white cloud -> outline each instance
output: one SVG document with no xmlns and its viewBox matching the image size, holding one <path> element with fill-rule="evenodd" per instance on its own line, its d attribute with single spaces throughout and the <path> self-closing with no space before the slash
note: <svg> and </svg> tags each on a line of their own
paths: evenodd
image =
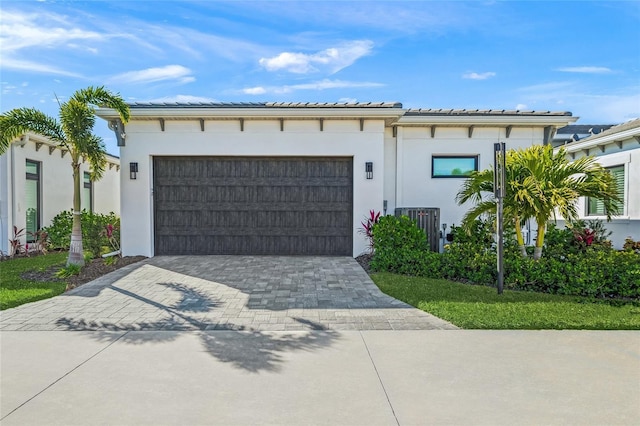
<svg viewBox="0 0 640 426">
<path fill-rule="evenodd" d="M 462 78 L 466 79 L 479 80 L 485 80 L 493 77 L 496 76 L 496 72 L 489 72 L 479 73 L 473 72 L 469 72 L 462 75 Z"/>
<path fill-rule="evenodd" d="M 242 93 L 249 94 L 267 94 L 265 93 L 281 94 L 290 93 L 299 90 L 314 90 L 319 91 L 328 89 L 359 88 L 373 88 L 385 86 L 383 84 L 371 82 L 356 82 L 324 79 L 324 80 L 314 82 L 290 85 L 264 87 L 260 86 L 242 89 Z"/>
<path fill-rule="evenodd" d="M 161 103 L 208 103 L 217 102 L 215 99 L 204 97 L 188 95 L 174 95 L 176 96 L 171 96 L 153 99 L 146 102 Z"/>
<path fill-rule="evenodd" d="M 3 53 L 10 52 L 29 47 L 54 47 L 74 41 L 91 40 L 104 40 L 107 36 L 93 31 L 89 31 L 72 27 L 68 24 L 60 25 L 67 20 L 59 15 L 49 14 L 28 14 L 11 11 L 3 11 L 0 27 L 0 39 Z"/>
<path fill-rule="evenodd" d="M 284 86 L 294 90 L 320 90 L 340 88 L 365 88 L 380 87 L 385 86 L 381 83 L 365 82 L 353 82 L 338 80 L 331 80 L 326 79 L 316 82 L 286 86 Z"/>
<path fill-rule="evenodd" d="M 613 71 L 607 67 L 589 66 L 580 66 L 578 67 L 569 67 L 557 68 L 556 71 L 575 73 L 603 74 L 610 73 Z"/>
<path fill-rule="evenodd" d="M 76 73 L 70 72 L 50 65 L 24 60 L 15 59 L 9 56 L 3 56 L 0 60 L 0 65 L 3 69 L 38 73 L 60 75 L 78 78 L 83 76 Z"/>
<path fill-rule="evenodd" d="M 243 93 L 251 95 L 259 95 L 264 94 L 267 92 L 265 88 L 260 86 L 255 86 L 257 87 L 246 88 L 242 90 Z"/>
<path fill-rule="evenodd" d="M 518 110 L 523 111 L 521 110 L 525 110 L 529 107 L 525 104 L 520 103 L 516 105 L 515 109 Z"/>
<path fill-rule="evenodd" d="M 338 102 L 343 103 L 357 103 L 357 99 L 355 98 L 344 97 L 339 99 L 338 98 Z"/>
<path fill-rule="evenodd" d="M 151 83 L 170 80 L 176 80 L 180 83 L 187 83 L 195 81 L 190 69 L 180 65 L 169 65 L 162 67 L 155 67 L 142 70 L 126 72 L 112 77 L 108 80 L 111 82 L 124 83 Z"/>
<path fill-rule="evenodd" d="M 277 71 L 282 70 L 293 73 L 303 74 L 325 70 L 331 73 L 335 73 L 346 67 L 351 65 L 360 58 L 370 53 L 373 47 L 373 42 L 368 40 L 360 40 L 350 42 L 312 54 L 283 52 L 276 56 L 269 58 L 260 58 L 259 63 L 268 71 Z"/>
<path fill-rule="evenodd" d="M 92 51 L 93 47 L 86 47 L 81 44 L 90 41 L 94 43 L 108 40 L 110 36 L 93 31 L 84 30 L 69 23 L 67 17 L 51 13 L 26 13 L 15 11 L 3 10 L 0 25 L 0 55 L 2 59 L 1 66 L 6 69 L 29 72 L 78 77 L 82 77 L 75 72 L 67 71 L 44 60 L 40 63 L 32 59 L 41 56 L 33 53 L 27 55 L 23 50 L 44 49 L 55 49 L 72 48 Z"/>
</svg>

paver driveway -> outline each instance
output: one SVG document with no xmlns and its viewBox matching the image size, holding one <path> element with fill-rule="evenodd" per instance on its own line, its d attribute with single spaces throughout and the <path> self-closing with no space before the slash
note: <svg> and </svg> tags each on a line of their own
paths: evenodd
<svg viewBox="0 0 640 426">
<path fill-rule="evenodd" d="M 163 256 L 149 259 L 121 269 L 58 297 L 21 306 L 0 313 L 1 330 L 268 330 L 272 331 L 313 329 L 366 330 L 456 329 L 453 325 L 381 293 L 355 260 L 348 257 L 204 256 Z"/>
</svg>

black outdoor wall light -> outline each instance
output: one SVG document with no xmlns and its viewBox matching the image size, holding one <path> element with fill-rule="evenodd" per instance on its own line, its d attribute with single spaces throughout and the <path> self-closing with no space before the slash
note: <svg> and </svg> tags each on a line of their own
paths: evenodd
<svg viewBox="0 0 640 426">
<path fill-rule="evenodd" d="M 138 163 L 136 162 L 131 162 L 130 165 L 130 179 L 132 180 L 136 180 L 137 178 L 138 167 Z"/>
<path fill-rule="evenodd" d="M 366 179 L 373 179 L 373 163 L 371 162 L 366 162 L 365 165 Z"/>
</svg>

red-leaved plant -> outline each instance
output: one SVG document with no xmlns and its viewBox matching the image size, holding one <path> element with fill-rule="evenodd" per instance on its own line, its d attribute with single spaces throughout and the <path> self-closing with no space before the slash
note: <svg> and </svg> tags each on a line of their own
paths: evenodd
<svg viewBox="0 0 640 426">
<path fill-rule="evenodd" d="M 378 223 L 381 213 L 379 212 L 376 213 L 374 210 L 370 210 L 369 215 L 366 220 L 361 222 L 362 227 L 360 231 L 363 234 L 367 237 L 370 251 L 373 252 L 374 247 L 373 232 L 373 228 L 376 223 Z"/>
<path fill-rule="evenodd" d="M 13 257 L 17 254 L 20 254 L 27 251 L 22 246 L 21 238 L 24 236 L 25 228 L 19 229 L 18 230 L 17 226 L 13 226 L 13 237 L 9 241 L 9 257 Z"/>
<path fill-rule="evenodd" d="M 113 224 L 107 224 L 105 227 L 104 233 L 113 249 L 116 251 L 120 250 L 120 245 L 115 233 L 113 232 L 117 230 L 117 228 L 115 228 Z"/>
</svg>

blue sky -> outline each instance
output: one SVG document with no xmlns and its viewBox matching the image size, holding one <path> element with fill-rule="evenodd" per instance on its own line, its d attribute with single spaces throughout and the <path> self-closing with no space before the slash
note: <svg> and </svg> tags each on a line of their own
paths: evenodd
<svg viewBox="0 0 640 426">
<path fill-rule="evenodd" d="M 1 1 L 0 6 L 0 71 L 2 112 L 17 107 L 35 107 L 52 116 L 57 116 L 57 97 L 63 101 L 75 90 L 92 85 L 105 85 L 131 102 L 152 101 L 240 101 L 343 102 L 398 101 L 410 108 L 508 109 L 570 111 L 584 124 L 620 123 L 640 116 L 640 2 L 520 1 L 433 2 L 429 1 L 355 1 L 246 2 L 236 1 Z M 103 120 L 98 120 L 95 132 L 103 138 L 109 152 L 118 155 L 115 139 Z"/>
</svg>

